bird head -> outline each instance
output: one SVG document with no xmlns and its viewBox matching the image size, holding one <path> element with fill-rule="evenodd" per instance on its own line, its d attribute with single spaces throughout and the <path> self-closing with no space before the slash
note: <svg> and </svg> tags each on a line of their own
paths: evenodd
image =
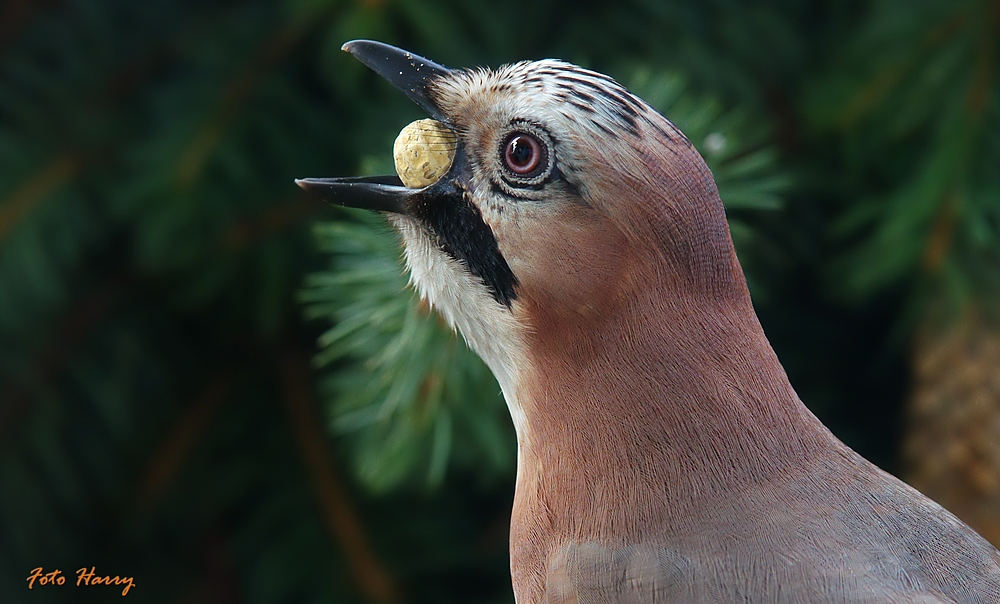
<svg viewBox="0 0 1000 604">
<path fill-rule="evenodd" d="M 335 203 L 385 212 L 402 235 L 410 277 L 418 292 L 456 328 L 493 371 L 504 392 L 520 434 L 518 391 L 533 367 L 537 375 L 542 351 L 560 349 L 562 362 L 581 364 L 580 356 L 595 355 L 596 340 L 647 338 L 650 308 L 671 308 L 676 316 L 659 322 L 678 323 L 708 309 L 733 304 L 748 305 L 746 286 L 734 252 L 724 212 L 711 172 L 689 141 L 668 120 L 609 77 L 556 59 L 515 63 L 495 69 L 452 69 L 379 42 L 353 41 L 343 48 L 401 90 L 453 134 L 454 157 L 448 170 L 434 182 L 420 188 L 404 187 L 397 177 L 302 179 L 297 184 Z"/>
</svg>

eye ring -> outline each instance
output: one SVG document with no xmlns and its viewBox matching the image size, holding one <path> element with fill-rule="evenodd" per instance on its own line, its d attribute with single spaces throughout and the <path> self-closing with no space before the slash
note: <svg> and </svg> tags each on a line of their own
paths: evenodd
<svg viewBox="0 0 1000 604">
<path fill-rule="evenodd" d="M 511 123 L 511 128 L 500 140 L 498 151 L 498 159 L 501 170 L 500 178 L 509 186 L 516 188 L 526 188 L 540 186 L 549 178 L 553 170 L 551 138 L 544 129 L 529 122 L 518 121 Z"/>
</svg>

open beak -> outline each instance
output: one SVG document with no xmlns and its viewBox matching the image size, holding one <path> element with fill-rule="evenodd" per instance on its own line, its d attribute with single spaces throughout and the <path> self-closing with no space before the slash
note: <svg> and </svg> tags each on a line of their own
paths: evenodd
<svg viewBox="0 0 1000 604">
<path fill-rule="evenodd" d="M 435 119 L 447 125 L 450 120 L 442 114 L 429 95 L 429 84 L 436 79 L 450 74 L 451 70 L 422 57 L 383 43 L 369 40 L 356 40 L 344 44 L 342 48 L 377 73 L 402 92 Z M 342 206 L 397 213 L 406 213 L 410 199 L 419 194 L 426 193 L 426 189 L 412 189 L 405 187 L 396 175 L 391 176 L 297 179 L 295 183 L 303 189 L 320 197 L 325 200 Z M 435 187 L 440 181 L 426 188 Z"/>
</svg>

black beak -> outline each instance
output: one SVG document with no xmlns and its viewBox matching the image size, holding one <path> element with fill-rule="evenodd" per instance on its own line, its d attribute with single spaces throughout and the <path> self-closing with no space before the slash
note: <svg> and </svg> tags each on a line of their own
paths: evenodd
<svg viewBox="0 0 1000 604">
<path fill-rule="evenodd" d="M 427 59 L 381 42 L 366 40 L 356 40 L 344 44 L 342 48 L 386 80 L 424 110 L 434 119 L 445 124 L 450 123 L 448 117 L 443 115 L 428 94 L 428 85 L 435 79 L 449 75 L 451 70 Z"/>
<path fill-rule="evenodd" d="M 442 114 L 429 95 L 429 85 L 435 79 L 449 75 L 451 70 L 422 57 L 383 43 L 369 40 L 356 40 L 344 44 L 342 48 L 384 78 L 438 121 L 447 124 L 451 121 Z M 422 189 L 410 189 L 404 186 L 397 176 L 297 179 L 295 183 L 303 189 L 337 205 L 397 213 L 405 213 L 407 209 L 407 200 Z"/>
<path fill-rule="evenodd" d="M 332 203 L 343 206 L 378 211 L 405 213 L 407 198 L 411 196 L 414 190 L 404 187 L 398 176 L 388 176 L 296 179 L 295 183 L 304 190 Z"/>
</svg>

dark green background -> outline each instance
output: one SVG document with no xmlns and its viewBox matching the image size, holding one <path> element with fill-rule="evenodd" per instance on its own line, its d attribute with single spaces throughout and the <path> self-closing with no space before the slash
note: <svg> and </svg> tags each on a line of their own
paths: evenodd
<svg viewBox="0 0 1000 604">
<path fill-rule="evenodd" d="M 762 322 L 802 399 L 847 443 L 886 469 L 898 473 L 902 410 L 907 396 L 910 335 L 925 317 L 989 298 L 1000 270 L 1000 50 L 1000 2 L 980 0 L 497 2 L 404 0 L 176 1 L 8 0 L 0 4 L 0 602 L 108 602 L 120 597 L 112 587 L 70 587 L 77 567 L 136 577 L 128 602 L 510 602 L 506 541 L 513 472 L 513 436 L 495 385 L 464 347 L 411 300 L 386 227 L 309 198 L 292 185 L 293 178 L 389 170 L 392 139 L 420 110 L 338 49 L 350 38 L 377 38 L 457 67 L 557 56 L 610 74 L 649 98 L 701 146 L 711 133 L 724 132 L 732 153 L 713 162 Z M 27 575 L 37 566 L 71 575 L 65 586 L 27 588 Z M 372 365 L 403 324 L 416 326 L 401 352 Z M 413 385 L 392 409 L 381 406 L 390 384 Z M 357 327 L 345 341 L 343 332 L 321 334 L 355 320 Z"/>
</svg>

